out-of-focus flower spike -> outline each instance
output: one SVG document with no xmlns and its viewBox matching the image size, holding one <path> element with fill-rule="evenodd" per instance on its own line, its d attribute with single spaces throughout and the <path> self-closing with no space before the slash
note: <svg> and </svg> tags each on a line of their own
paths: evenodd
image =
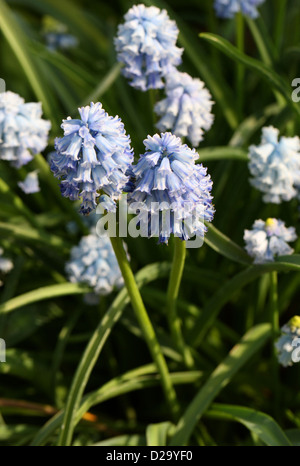
<svg viewBox="0 0 300 466">
<path fill-rule="evenodd" d="M 294 349 L 298 354 L 297 346 L 299 349 L 300 343 L 300 316 L 294 316 L 288 323 L 284 325 L 281 329 L 281 335 L 275 344 L 275 346 L 277 353 L 278 361 L 281 365 L 285 367 L 291 366 L 297 361 L 293 360 L 293 355 Z M 298 355 L 296 355 L 296 359 L 298 360 Z"/>
<path fill-rule="evenodd" d="M 37 154 L 46 148 L 48 141 L 48 134 L 51 126 L 50 122 L 42 119 L 42 110 L 41 103 L 26 103 L 18 94 L 8 91 L 0 94 L 0 159 L 9 161 L 16 169 L 28 163 L 33 159 L 33 154 Z"/>
<path fill-rule="evenodd" d="M 260 220 L 256 220 L 253 225 L 252 230 L 245 230 L 244 239 L 246 244 L 245 248 L 249 255 L 255 259 L 254 263 L 261 263 L 272 262 L 276 256 L 287 255 L 291 255 L 295 251 L 286 243 L 294 241 L 298 238 L 294 227 L 287 228 L 284 222 L 270 217 L 267 221 Z"/>
<path fill-rule="evenodd" d="M 118 61 L 124 64 L 122 71 L 123 75 L 130 81 L 131 86 L 137 89 L 144 91 L 151 89 L 164 88 L 164 83 L 162 78 L 169 74 L 173 69 L 181 63 L 181 57 L 183 50 L 176 46 L 177 37 L 179 32 L 175 22 L 170 19 L 166 11 L 153 6 L 147 7 L 142 4 L 132 6 L 126 14 L 124 24 L 119 25 L 118 31 L 115 41 Z"/>
</svg>

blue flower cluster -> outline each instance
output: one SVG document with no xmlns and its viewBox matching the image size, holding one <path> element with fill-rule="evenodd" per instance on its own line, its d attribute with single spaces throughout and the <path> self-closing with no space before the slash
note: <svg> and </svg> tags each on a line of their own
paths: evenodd
<svg viewBox="0 0 300 466">
<path fill-rule="evenodd" d="M 190 75 L 175 70 L 167 75 L 166 80 L 166 85 L 165 90 L 166 94 L 166 98 L 156 104 L 155 108 L 155 112 L 162 117 L 156 126 L 160 131 L 171 130 L 172 133 L 180 137 L 187 137 L 190 141 L 193 147 L 197 147 L 203 138 L 204 130 L 208 131 L 211 127 L 215 118 L 211 112 L 213 103 L 210 92 L 205 88 L 205 84 L 199 79 L 193 79 Z"/>
<path fill-rule="evenodd" d="M 110 199 L 110 210 L 115 209 L 115 201 L 120 197 L 129 178 L 127 172 L 133 160 L 133 154 L 130 144 L 130 138 L 127 136 L 120 118 L 109 116 L 102 107 L 101 103 L 92 104 L 79 109 L 80 119 L 71 119 L 63 120 L 64 137 L 55 140 L 55 151 L 51 157 L 51 168 L 55 176 L 61 180 L 61 191 L 64 196 L 74 200 L 81 199 L 81 213 L 88 214 L 97 207 L 97 198 L 105 193 Z"/>
<path fill-rule="evenodd" d="M 252 230 L 245 230 L 244 237 L 246 244 L 245 248 L 249 255 L 255 259 L 253 262 L 259 264 L 274 261 L 275 256 L 288 255 L 292 254 L 295 251 L 286 243 L 294 241 L 298 238 L 297 237 L 294 226 L 287 228 L 284 222 L 273 218 L 270 218 L 265 221 L 261 220 L 256 220 L 253 225 Z"/>
<path fill-rule="evenodd" d="M 3 258 L 4 251 L 1 247 L 0 250 L 0 271 L 5 274 L 10 272 L 13 268 L 13 263 L 11 260 L 4 257 Z"/>
<path fill-rule="evenodd" d="M 38 171 L 34 171 L 28 174 L 23 182 L 18 182 L 18 185 L 22 190 L 25 194 L 31 194 L 35 193 L 40 192 L 40 189 L 38 177 Z"/>
<path fill-rule="evenodd" d="M 175 22 L 170 19 L 166 11 L 152 6 L 147 8 L 144 4 L 135 5 L 126 13 L 124 24 L 119 25 L 117 36 L 115 39 L 115 45 L 117 53 L 118 61 L 124 64 L 122 72 L 124 76 L 130 80 L 130 84 L 135 88 L 144 91 L 152 88 L 156 89 L 164 87 L 162 78 L 169 74 L 173 69 L 181 63 L 181 57 L 183 50 L 176 46 L 177 37 L 179 32 Z"/>
<path fill-rule="evenodd" d="M 8 91 L 0 94 L 0 159 L 9 161 L 14 167 L 19 168 L 32 160 L 34 154 L 38 153 L 44 150 L 48 142 L 48 134 L 51 126 L 50 122 L 42 119 L 42 110 L 41 103 L 25 103 L 23 98 L 12 92 Z"/>
<path fill-rule="evenodd" d="M 250 182 L 256 188 L 265 194 L 263 197 L 264 202 L 279 203 L 283 201 L 288 201 L 297 196 L 300 188 L 300 139 L 297 137 L 281 137 L 279 140 L 279 130 L 271 126 L 263 128 L 261 142 L 259 146 L 250 146 L 249 151 L 249 168 L 253 178 Z"/>
<path fill-rule="evenodd" d="M 66 264 L 66 271 L 72 283 L 84 283 L 91 287 L 97 295 L 106 295 L 112 292 L 114 288 L 120 288 L 123 284 L 123 279 L 112 247 L 108 237 L 99 237 L 93 229 L 89 235 L 82 238 L 78 246 L 72 248 L 70 261 Z"/>
<path fill-rule="evenodd" d="M 179 138 L 170 133 L 163 133 L 160 135 L 156 134 L 152 137 L 148 136 L 144 143 L 146 150 L 132 170 L 133 187 L 129 198 L 132 209 L 137 211 L 142 231 L 147 232 L 149 237 L 158 235 L 160 243 L 167 243 L 172 233 L 184 240 L 195 236 L 203 238 L 206 231 L 205 221 L 212 222 L 214 211 L 211 194 L 212 182 L 202 164 L 194 164 L 199 155 L 182 142 Z"/>
<path fill-rule="evenodd" d="M 217 16 L 224 18 L 233 18 L 236 13 L 241 12 L 246 16 L 248 16 L 253 19 L 258 18 L 258 12 L 257 8 L 266 0 L 215 0 L 214 5 Z"/>
<path fill-rule="evenodd" d="M 68 27 L 64 24 L 58 21 L 54 18 L 50 16 L 46 15 L 43 19 L 43 31 L 42 31 L 48 50 L 52 51 L 63 50 L 63 51 L 77 46 L 79 42 L 77 38 L 73 35 L 68 32 Z"/>
<path fill-rule="evenodd" d="M 77 47 L 78 45 L 78 39 L 74 36 L 65 32 L 47 32 L 49 33 L 45 34 L 45 39 L 47 44 L 47 48 L 52 52 L 59 50 L 66 50 Z"/>
<path fill-rule="evenodd" d="M 281 328 L 281 335 L 275 344 L 275 347 L 277 351 L 278 362 L 285 367 L 292 366 L 294 361 L 293 362 L 292 355 L 293 351 L 300 346 L 300 316 L 294 316 L 290 321 Z"/>
</svg>

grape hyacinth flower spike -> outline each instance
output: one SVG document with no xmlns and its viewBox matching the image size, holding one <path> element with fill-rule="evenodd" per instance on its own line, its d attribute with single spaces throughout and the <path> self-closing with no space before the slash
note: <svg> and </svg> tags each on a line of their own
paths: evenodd
<svg viewBox="0 0 300 466">
<path fill-rule="evenodd" d="M 115 201 L 119 199 L 129 179 L 127 172 L 131 166 L 133 159 L 133 152 L 130 145 L 130 139 L 125 130 L 120 118 L 109 116 L 102 107 L 101 103 L 92 104 L 88 106 L 79 108 L 80 119 L 65 119 L 61 125 L 64 132 L 64 137 L 55 139 L 55 152 L 51 155 L 50 162 L 51 169 L 56 177 L 61 180 L 61 189 L 62 195 L 72 200 L 81 200 L 81 213 L 87 215 L 97 207 L 97 203 L 104 198 L 99 196 L 107 195 L 104 199 L 110 210 L 114 211 L 116 207 Z"/>
<path fill-rule="evenodd" d="M 181 139 L 168 132 L 148 137 L 144 142 L 146 152 L 141 155 L 137 165 L 133 167 L 132 171 L 134 182 L 134 187 L 129 197 L 129 203 L 132 209 L 138 211 L 138 217 L 142 230 L 146 232 L 145 236 L 159 236 L 159 243 L 167 243 L 171 235 L 175 235 L 183 240 L 187 240 L 195 236 L 202 238 L 207 230 L 204 221 L 212 222 L 214 211 L 211 195 L 212 182 L 206 168 L 199 164 L 194 164 L 198 156 L 195 150 L 182 143 Z"/>
<path fill-rule="evenodd" d="M 9 161 L 16 169 L 28 163 L 33 159 L 33 154 L 37 154 L 45 149 L 48 143 L 48 135 L 51 126 L 50 122 L 42 119 L 42 108 L 41 103 L 25 103 L 24 99 L 15 93 L 9 91 L 0 93 L 0 159 Z"/>
<path fill-rule="evenodd" d="M 154 110 L 161 118 L 156 126 L 161 131 L 169 130 L 178 137 L 187 137 L 191 143 L 193 147 L 198 147 L 199 143 L 203 140 L 204 131 L 208 131 L 211 127 L 215 118 L 211 112 L 213 103 L 210 93 L 203 82 L 199 79 L 193 79 L 189 74 L 175 71 L 166 77 L 166 86 L 165 88 L 166 98 L 157 103 Z"/>
<path fill-rule="evenodd" d="M 286 243 L 294 241 L 298 238 L 294 227 L 287 228 L 284 222 L 270 217 L 266 222 L 262 220 L 256 220 L 251 230 L 245 230 L 244 237 L 246 244 L 245 248 L 249 255 L 255 259 L 254 263 L 260 264 L 274 261 L 275 256 L 290 255 L 295 251 Z"/>
<path fill-rule="evenodd" d="M 4 251 L 1 247 L 0 249 L 0 272 L 4 273 L 5 274 L 9 273 L 13 268 L 13 263 L 11 260 L 4 257 L 3 258 Z"/>
<path fill-rule="evenodd" d="M 124 64 L 122 74 L 130 81 L 130 85 L 135 88 L 144 91 L 151 89 L 164 88 L 164 83 L 162 78 L 172 72 L 181 62 L 182 49 L 176 46 L 179 31 L 174 20 L 171 21 L 166 11 L 153 6 L 147 7 L 142 4 L 138 4 L 129 9 L 124 18 L 125 20 L 124 24 L 119 25 L 117 35 L 115 39 L 115 45 L 118 61 Z"/>
<path fill-rule="evenodd" d="M 40 192 L 40 189 L 38 177 L 38 171 L 34 171 L 30 173 L 29 173 L 23 182 L 18 182 L 18 185 L 22 190 L 25 194 L 31 194 Z"/>
</svg>

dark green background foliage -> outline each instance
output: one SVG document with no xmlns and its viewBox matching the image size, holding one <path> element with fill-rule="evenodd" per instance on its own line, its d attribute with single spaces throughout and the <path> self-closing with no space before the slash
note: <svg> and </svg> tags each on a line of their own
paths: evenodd
<svg viewBox="0 0 300 466">
<path fill-rule="evenodd" d="M 267 0 L 260 10 L 261 16 L 255 23 L 245 20 L 245 52 L 254 62 L 240 55 L 222 39 L 236 45 L 236 21 L 216 19 L 211 0 L 145 1 L 144 3 L 166 8 L 180 29 L 180 45 L 185 48 L 181 69 L 204 80 L 214 99 L 215 122 L 199 149 L 200 158 L 208 168 L 214 183 L 213 193 L 216 210 L 214 225 L 223 235 L 212 228 L 202 249 L 189 249 L 178 305 L 186 341 L 191 346 L 196 364 L 195 370 L 187 371 L 170 337 L 165 315 L 166 287 L 173 246 L 158 246 L 155 240 L 127 239 L 134 273 L 151 263 L 163 263 L 145 272 L 148 282 L 142 289 L 142 294 L 175 381 L 183 417 L 174 434 L 169 424 L 170 418 L 153 365 L 144 342 L 130 305 L 126 305 L 124 312 L 106 342 L 89 380 L 86 392 L 100 391 L 99 398 L 88 406 L 90 414 L 77 425 L 73 442 L 77 445 L 91 445 L 99 442 L 162 445 L 167 441 L 179 444 L 189 438 L 190 445 L 271 445 L 288 444 L 287 434 L 293 442 L 300 442 L 299 366 L 280 370 L 278 382 L 271 359 L 269 294 L 271 269 L 279 272 L 279 304 L 282 324 L 299 312 L 299 256 L 283 259 L 268 267 L 253 267 L 243 251 L 243 233 L 257 218 L 278 217 L 299 229 L 299 213 L 297 200 L 277 206 L 263 204 L 260 193 L 250 187 L 247 160 L 247 146 L 259 141 L 262 126 L 273 125 L 286 135 L 299 135 L 300 104 L 293 104 L 291 81 L 299 76 L 300 28 L 300 0 Z M 84 288 L 66 285 L 64 267 L 71 247 L 79 242 L 82 233 L 72 236 L 66 229 L 67 222 L 77 217 L 77 206 L 60 199 L 56 181 L 41 160 L 35 160 L 19 172 L 1 161 L 0 244 L 14 261 L 16 267 L 4 280 L 0 296 L 0 337 L 7 341 L 7 363 L 0 363 L 0 445 L 55 444 L 57 439 L 56 425 L 43 437 L 36 437 L 42 426 L 59 410 L 64 408 L 72 379 L 88 341 L 116 294 L 101 299 L 100 306 L 86 306 L 82 299 Z M 20 94 L 27 101 L 42 100 L 45 117 L 52 122 L 50 144 L 44 155 L 53 150 L 54 138 L 61 135 L 60 122 L 68 115 L 75 116 L 79 106 L 100 100 L 108 113 L 122 118 L 131 137 L 136 156 L 143 150 L 143 138 L 155 132 L 150 95 L 132 89 L 120 75 L 113 45 L 113 38 L 124 14 L 133 3 L 129 1 L 13 0 L 5 2 L 0 0 L 0 76 L 6 81 L 7 89 Z M 43 15 L 49 15 L 67 25 L 69 32 L 78 38 L 79 46 L 64 53 L 47 51 L 41 32 Z M 41 171 L 41 193 L 30 196 L 23 195 L 16 182 L 37 165 Z M 237 66 L 242 60 L 245 74 L 242 92 L 236 90 Z M 128 378 L 130 385 L 119 376 L 137 368 Z M 219 365 L 226 371 L 224 376 L 212 371 Z M 207 35 L 199 37 L 199 33 L 216 34 L 220 39 Z M 236 344 L 234 356 L 225 359 Z M 196 404 L 186 411 L 193 398 Z M 247 340 L 238 345 L 244 334 Z M 299 252 L 299 241 L 295 248 Z"/>
</svg>

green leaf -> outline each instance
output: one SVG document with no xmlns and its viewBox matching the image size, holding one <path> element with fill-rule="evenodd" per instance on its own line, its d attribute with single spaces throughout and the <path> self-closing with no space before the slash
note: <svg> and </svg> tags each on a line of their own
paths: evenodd
<svg viewBox="0 0 300 466">
<path fill-rule="evenodd" d="M 0 374 L 4 375 L 8 374 L 29 381 L 48 395 L 50 394 L 50 380 L 49 371 L 47 365 L 36 356 L 23 350 L 8 348 L 10 349 L 6 349 L 6 363 L 0 363 Z"/>
<path fill-rule="evenodd" d="M 37 427 L 28 425 L 20 424 L 17 425 L 0 425 L 0 441 L 3 442 L 10 442 L 10 447 L 12 443 L 12 442 L 16 442 L 17 440 L 22 439 L 27 442 L 29 438 L 30 440 L 37 431 Z"/>
<path fill-rule="evenodd" d="M 34 303 L 58 297 L 73 295 L 78 294 L 84 294 L 89 292 L 92 290 L 90 288 L 84 285 L 76 283 L 70 283 L 66 282 L 61 284 L 52 285 L 34 290 L 14 298 L 0 305 L 0 314 L 4 313 L 8 313 L 13 311 L 21 307 Z"/>
<path fill-rule="evenodd" d="M 291 106 L 294 109 L 298 116 L 300 116 L 300 107 L 291 100 L 291 89 L 287 82 L 275 72 L 273 68 L 267 66 L 260 61 L 246 55 L 239 50 L 228 41 L 217 35 L 209 33 L 201 33 L 200 37 L 216 47 L 236 62 L 240 63 L 255 71 L 270 85 L 281 93 L 285 99 L 287 104 Z"/>
<path fill-rule="evenodd" d="M 150 364 L 133 370 L 126 373 L 113 379 L 97 390 L 87 395 L 83 398 L 74 420 L 75 425 L 80 421 L 84 414 L 94 406 L 111 399 L 135 391 L 149 388 L 160 385 L 159 375 L 156 372 L 156 368 L 154 364 Z M 32 442 L 32 446 L 37 446 L 44 445 L 48 439 L 57 429 L 61 427 L 64 416 L 64 410 L 62 410 L 48 421 L 42 428 Z M 196 383 L 200 381 L 203 373 L 199 371 L 187 371 L 180 373 L 171 373 L 170 376 L 173 384 L 175 385 Z"/>
<path fill-rule="evenodd" d="M 236 275 L 216 291 L 216 292 L 206 304 L 200 317 L 195 320 L 192 330 L 187 334 L 186 339 L 192 347 L 198 346 L 206 334 L 208 330 L 213 324 L 222 308 L 237 291 L 262 275 L 274 271 L 281 272 L 300 271 L 300 255 L 289 256 L 279 257 L 275 262 L 259 265 L 255 265 L 250 267 Z"/>
<path fill-rule="evenodd" d="M 71 315 L 61 330 L 58 336 L 58 340 L 53 352 L 53 355 L 51 371 L 51 378 L 53 390 L 55 392 L 58 380 L 60 366 L 63 360 L 63 356 L 69 339 L 72 332 L 80 316 L 82 311 L 83 311 L 81 307 L 75 310 Z"/>
<path fill-rule="evenodd" d="M 33 162 L 35 166 L 39 171 L 41 178 L 48 186 L 52 192 L 65 215 L 68 213 L 71 218 L 75 221 L 80 230 L 84 234 L 88 234 L 88 230 L 84 224 L 80 215 L 76 211 L 72 202 L 62 196 L 61 193 L 58 181 L 53 175 L 50 169 L 49 165 L 45 159 L 41 154 L 36 154 L 34 158 Z"/>
<path fill-rule="evenodd" d="M 205 236 L 205 243 L 217 252 L 227 258 L 236 262 L 243 264 L 249 264 L 253 261 L 244 250 L 216 228 L 211 224 L 207 224 L 208 230 Z"/>
<path fill-rule="evenodd" d="M 174 435 L 173 435 L 169 444 L 171 446 L 181 446 L 186 445 L 193 431 L 201 417 L 205 412 L 213 401 L 224 387 L 230 382 L 235 375 L 267 341 L 271 334 L 271 326 L 268 324 L 262 324 L 254 327 L 244 335 L 239 344 L 235 345 L 223 362 L 216 368 L 207 381 L 191 402 L 176 426 Z"/>
<path fill-rule="evenodd" d="M 267 42 L 266 39 L 267 32 L 265 29 L 263 35 L 258 26 L 258 22 L 247 17 L 246 20 L 250 30 L 252 34 L 258 49 L 261 57 L 264 63 L 268 66 L 272 66 L 273 64 L 273 59 L 272 55 L 273 55 L 272 50 L 270 46 L 270 42 Z"/>
<path fill-rule="evenodd" d="M 5 340 L 8 347 L 13 347 L 28 339 L 43 326 L 48 324 L 54 320 L 63 317 L 63 311 L 58 311 L 57 308 L 50 305 L 51 306 L 30 306 L 30 310 L 23 312 L 23 308 L 8 315 L 4 314 L 0 314 L 1 319 L 0 322 L 0 333 Z"/>
<path fill-rule="evenodd" d="M 275 259 L 276 266 L 280 267 L 281 271 L 290 271 L 288 270 L 300 271 L 300 254 L 292 254 L 294 255 L 281 256 Z"/>
<path fill-rule="evenodd" d="M 246 151 L 238 147 L 229 147 L 211 147 L 198 150 L 199 158 L 196 163 L 208 162 L 212 161 L 225 160 L 238 160 L 248 162 L 248 155 Z"/>
<path fill-rule="evenodd" d="M 261 130 L 262 126 L 264 126 L 269 118 L 278 115 L 282 109 L 277 103 L 268 106 L 262 111 L 260 110 L 254 114 L 246 118 L 239 126 L 234 133 L 230 141 L 229 145 L 232 147 L 239 148 L 244 145 L 249 144 L 249 141 L 256 131 Z"/>
<path fill-rule="evenodd" d="M 168 422 L 164 422 L 156 424 L 151 424 L 147 426 L 146 432 L 146 436 L 147 446 L 167 446 L 167 443 L 168 435 L 170 431 L 174 426 L 172 423 L 167 421 Z"/>
<path fill-rule="evenodd" d="M 241 406 L 218 404 L 213 404 L 206 414 L 209 417 L 218 419 L 222 419 L 230 421 L 236 421 L 241 423 L 253 433 L 257 435 L 267 446 L 291 446 L 289 439 L 272 417 L 266 414 L 256 410 Z"/>
<path fill-rule="evenodd" d="M 43 45 L 37 42 L 33 42 L 29 44 L 30 50 L 33 54 L 38 56 L 47 62 L 53 65 L 58 69 L 61 70 L 64 75 L 68 80 L 69 86 L 75 84 L 81 87 L 88 85 L 86 84 L 95 85 L 96 80 L 94 76 L 80 66 L 75 63 L 63 54 L 58 51 L 50 51 Z"/>
<path fill-rule="evenodd" d="M 54 248 L 58 248 L 61 252 L 69 249 L 69 245 L 61 238 L 53 234 L 48 233 L 41 230 L 34 229 L 30 227 L 25 225 L 23 226 L 0 222 L 0 235 L 7 237 L 7 235 L 11 235 L 16 238 L 29 241 L 34 243 L 38 242 L 43 244 Z"/>
</svg>

